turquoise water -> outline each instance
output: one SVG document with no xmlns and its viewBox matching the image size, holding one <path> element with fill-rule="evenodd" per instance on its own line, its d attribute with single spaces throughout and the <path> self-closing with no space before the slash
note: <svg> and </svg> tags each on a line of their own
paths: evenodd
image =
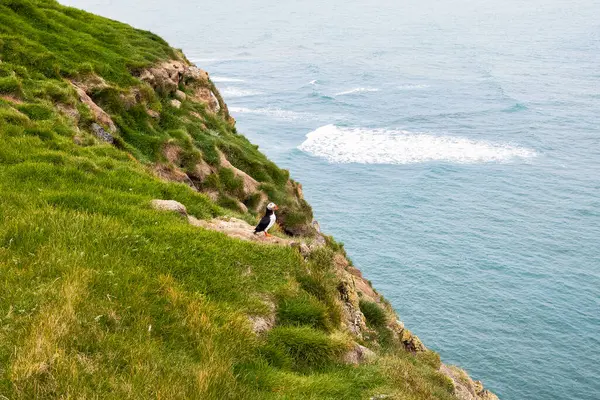
<svg viewBox="0 0 600 400">
<path fill-rule="evenodd" d="M 201 67 L 209 71 L 225 97 L 241 131 L 301 183 L 323 229 L 345 243 L 351 258 L 395 306 L 404 322 L 447 362 L 460 364 L 504 399 L 600 399 L 600 122 L 600 1 L 570 1 L 433 1 L 339 1 L 268 2 L 263 0 L 207 2 L 154 0 L 146 1 L 71 0 L 64 2 L 159 33 Z"/>
</svg>

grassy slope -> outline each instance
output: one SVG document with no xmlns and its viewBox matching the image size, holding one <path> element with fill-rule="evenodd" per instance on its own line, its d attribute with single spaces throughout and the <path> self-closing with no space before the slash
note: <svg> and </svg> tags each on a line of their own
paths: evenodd
<svg viewBox="0 0 600 400">
<path fill-rule="evenodd" d="M 105 103 L 121 132 L 117 147 L 100 143 L 89 134 L 89 114 L 64 79 L 95 72 L 121 91 L 141 83 L 131 76 L 136 69 L 173 57 L 175 51 L 155 35 L 47 1 L 0 0 L 0 301 L 0 394 L 10 399 L 53 398 L 235 398 L 363 399 L 375 394 L 389 394 L 402 399 L 452 398 L 448 381 L 435 371 L 436 360 L 423 356 L 416 357 L 394 346 L 387 346 L 376 363 L 356 367 L 339 364 L 339 354 L 347 348 L 350 338 L 339 330 L 339 314 L 335 304 L 335 280 L 331 271 L 331 248 L 316 253 L 307 265 L 292 248 L 243 242 L 190 226 L 179 216 L 152 211 L 148 204 L 153 197 L 180 200 L 199 219 L 230 213 L 185 185 L 159 181 L 149 171 L 147 163 L 159 159 L 159 144 L 178 137 L 172 130 L 185 130 L 193 139 L 189 148 L 205 157 L 211 145 L 238 155 L 238 167 L 272 182 L 275 192 L 287 176 L 217 116 L 205 117 L 217 137 L 185 120 L 180 111 L 166 108 L 168 100 L 149 92 L 148 104 L 161 111 L 161 121 L 152 124 L 136 107 L 125 111 L 116 103 Z M 246 315 L 268 314 L 265 297 L 278 304 L 278 327 L 258 338 L 252 331 Z M 55 103 L 76 105 L 82 116 L 78 126 L 55 110 Z M 73 136 L 83 136 L 87 146 L 75 145 Z"/>
</svg>

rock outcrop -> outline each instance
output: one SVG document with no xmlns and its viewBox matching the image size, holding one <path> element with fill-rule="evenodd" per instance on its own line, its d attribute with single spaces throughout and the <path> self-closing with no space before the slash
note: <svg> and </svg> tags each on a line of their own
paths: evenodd
<svg viewBox="0 0 600 400">
<path fill-rule="evenodd" d="M 96 123 L 92 123 L 91 128 L 92 132 L 100 139 L 108 143 L 113 144 L 114 142 L 114 137 L 103 128 L 103 127 Z"/>
<path fill-rule="evenodd" d="M 232 170 L 235 176 L 242 180 L 243 184 L 243 190 L 245 195 L 247 196 L 258 192 L 260 184 L 253 178 L 243 171 L 233 166 L 222 152 L 218 151 L 220 162 L 221 167 L 228 168 Z"/>
<path fill-rule="evenodd" d="M 164 200 L 156 199 L 151 202 L 151 207 L 157 210 L 162 211 L 176 212 L 182 215 L 187 216 L 187 211 L 186 207 L 182 204 L 176 201 L 172 200 Z"/>
<path fill-rule="evenodd" d="M 195 226 L 220 232 L 234 238 L 242 240 L 290 246 L 293 241 L 289 239 L 281 238 L 277 236 L 266 237 L 262 234 L 254 235 L 254 227 L 245 221 L 235 218 L 216 218 L 208 221 L 206 220 L 199 220 L 192 216 L 189 216 L 189 223 Z"/>
<path fill-rule="evenodd" d="M 189 97 L 194 101 L 205 104 L 208 110 L 214 113 L 218 113 L 223 109 L 227 120 L 234 121 L 230 117 L 219 95 L 215 93 L 214 87 L 210 81 L 209 76 L 207 72 L 182 60 L 170 60 L 140 71 L 139 79 L 147 83 L 158 92 L 164 95 L 177 97 L 171 103 L 174 107 L 179 108 L 182 102 L 188 98 L 187 94 L 179 88 L 184 87 L 191 92 Z"/>
<path fill-rule="evenodd" d="M 452 381 L 454 388 L 454 393 L 457 398 L 461 400 L 498 400 L 498 397 L 493 393 L 485 389 L 480 381 L 475 381 L 471 378 L 468 375 L 465 371 L 455 366 L 449 366 L 442 364 L 439 371 L 446 376 Z"/>
<path fill-rule="evenodd" d="M 89 92 L 89 86 L 85 86 L 80 82 L 78 86 L 75 82 L 70 82 L 76 91 L 79 98 L 81 102 L 85 104 L 90 110 L 96 122 L 104 127 L 106 127 L 110 133 L 115 133 L 117 130 L 116 126 L 111 117 L 100 107 L 93 101 L 86 91 L 86 88 Z"/>
<path fill-rule="evenodd" d="M 375 360 L 377 356 L 374 352 L 366 347 L 359 344 L 355 343 L 352 349 L 345 353 L 343 357 L 343 361 L 347 364 L 357 365 L 370 362 Z"/>
</svg>

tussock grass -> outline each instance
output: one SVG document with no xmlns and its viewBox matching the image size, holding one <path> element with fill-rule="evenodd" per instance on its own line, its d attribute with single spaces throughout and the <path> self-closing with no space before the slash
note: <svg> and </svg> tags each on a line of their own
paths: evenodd
<svg viewBox="0 0 600 400">
<path fill-rule="evenodd" d="M 289 357 L 290 360 L 288 364 L 294 365 L 297 369 L 317 369 L 337 361 L 344 351 L 349 349 L 349 338 L 338 336 L 330 336 L 324 333 L 309 327 L 277 327 L 269 332 L 267 345 L 285 357 Z"/>
<path fill-rule="evenodd" d="M 376 328 L 380 328 L 384 327 L 387 323 L 387 316 L 384 310 L 380 306 L 373 302 L 361 299 L 359 303 L 360 309 L 363 314 L 364 314 L 367 324 L 371 326 Z"/>
<path fill-rule="evenodd" d="M 277 312 L 277 319 L 279 324 L 286 325 L 307 326 L 327 331 L 331 329 L 331 324 L 328 315 L 327 307 L 312 296 L 304 294 L 301 294 L 294 297 L 280 301 Z"/>
</svg>

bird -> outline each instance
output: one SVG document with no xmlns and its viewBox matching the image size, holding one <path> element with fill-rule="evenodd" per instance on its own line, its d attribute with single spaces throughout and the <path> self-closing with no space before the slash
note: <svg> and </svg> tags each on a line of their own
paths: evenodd
<svg viewBox="0 0 600 400">
<path fill-rule="evenodd" d="M 265 214 L 256 227 L 254 231 L 255 236 L 260 232 L 264 232 L 266 237 L 270 237 L 271 235 L 267 233 L 269 229 L 275 224 L 276 220 L 275 210 L 278 210 L 278 206 L 275 203 L 271 202 L 267 205 Z"/>
</svg>

